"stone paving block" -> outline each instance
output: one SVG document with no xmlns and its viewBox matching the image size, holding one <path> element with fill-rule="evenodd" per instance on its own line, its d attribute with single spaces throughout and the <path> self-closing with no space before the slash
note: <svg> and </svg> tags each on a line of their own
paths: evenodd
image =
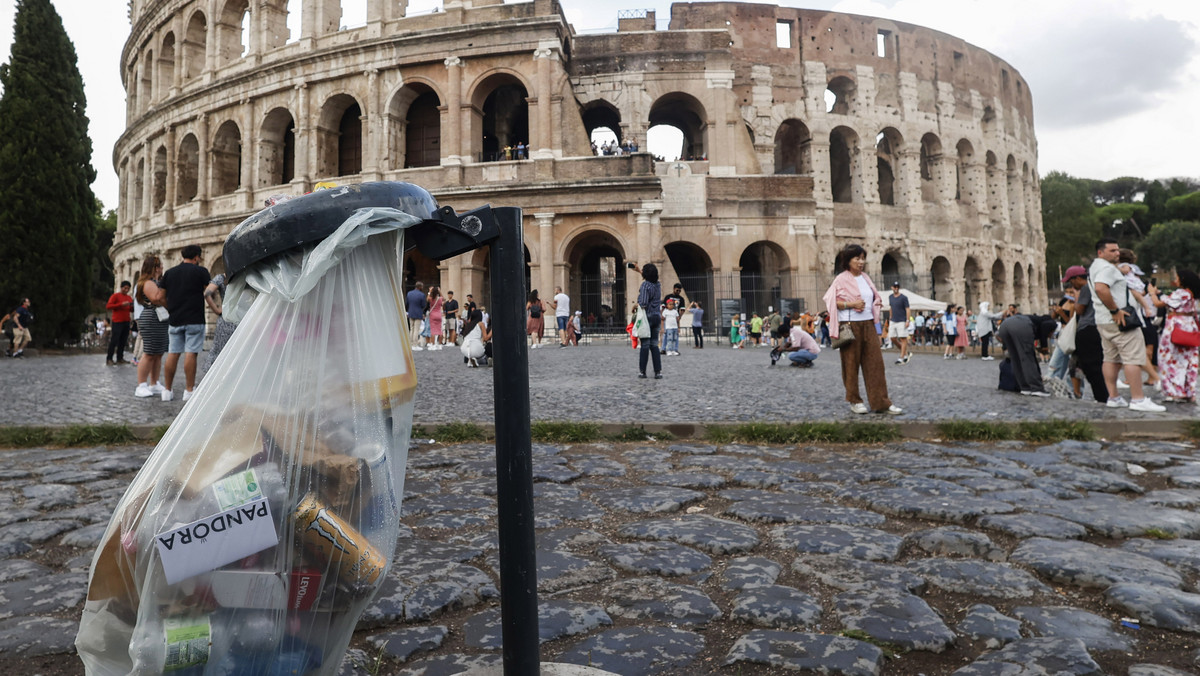
<svg viewBox="0 0 1200 676">
<path fill-rule="evenodd" d="M 8 559 L 15 556 L 19 556 L 30 551 L 33 548 L 28 544 L 24 542 L 0 542 L 0 560 Z"/>
<path fill-rule="evenodd" d="M 906 476 L 886 483 L 893 487 L 903 489 L 910 493 L 933 497 L 960 496 L 973 496 L 973 491 L 953 482 L 932 478 L 917 476 Z"/>
<path fill-rule="evenodd" d="M 618 569 L 639 574 L 654 574 L 670 576 L 692 575 L 707 570 L 712 564 L 712 558 L 691 548 L 674 543 L 650 542 L 637 542 L 635 543 L 604 545 L 597 549 L 597 554 Z"/>
<path fill-rule="evenodd" d="M 1020 513 L 1021 514 L 991 515 L 980 518 L 977 522 L 980 527 L 1005 533 L 1020 538 L 1037 537 L 1055 539 L 1080 539 L 1087 535 L 1087 529 L 1080 524 L 1056 517 L 1042 514 Z"/>
<path fill-rule="evenodd" d="M 822 555 L 816 554 L 800 554 L 792 564 L 792 570 L 807 579 L 814 579 L 826 585 L 842 590 L 879 589 L 903 590 L 913 593 L 919 593 L 925 589 L 927 584 L 924 578 L 902 565 L 866 561 L 845 555 L 835 554 Z"/>
<path fill-rule="evenodd" d="M 869 643 L 839 636 L 779 631 L 757 630 L 745 634 L 734 644 L 725 661 L 726 666 L 742 663 L 763 664 L 803 672 L 814 672 L 836 676 L 878 676 L 884 661 L 884 655 L 881 649 Z"/>
<path fill-rule="evenodd" d="M 584 640 L 574 645 L 557 658 L 559 662 L 593 667 L 624 676 L 647 676 L 672 669 L 685 671 L 703 649 L 705 644 L 703 637 L 696 633 L 668 627 L 630 627 L 609 630 Z"/>
<path fill-rule="evenodd" d="M 0 527 L 6 526 L 11 524 L 25 522 L 39 517 L 43 512 L 36 509 L 15 509 L 11 507 L 0 512 Z"/>
<path fill-rule="evenodd" d="M 1172 485 L 1181 488 L 1185 488 L 1200 489 L 1200 462 L 1191 461 L 1174 466 L 1155 470 L 1156 473 L 1167 477 Z"/>
<path fill-rule="evenodd" d="M 52 574 L 52 570 L 40 564 L 30 561 L 22 559 L 14 559 L 0 562 L 0 583 L 7 582 Z"/>
<path fill-rule="evenodd" d="M 771 585 L 745 590 L 733 600 L 730 618 L 743 620 L 754 625 L 771 628 L 782 628 L 813 624 L 822 617 L 822 609 L 820 603 L 814 598 L 791 587 Z"/>
<path fill-rule="evenodd" d="M 402 516 L 412 516 L 429 515 L 450 512 L 459 512 L 475 510 L 484 511 L 494 514 L 496 510 L 495 501 L 486 497 L 457 494 L 437 494 L 402 500 Z"/>
<path fill-rule="evenodd" d="M 1145 493 L 1143 489 L 1136 483 L 1123 476 L 1097 469 L 1080 467 L 1067 464 L 1057 464 L 1042 467 L 1041 471 L 1070 487 L 1080 490 L 1109 493 L 1131 492 L 1139 494 Z"/>
<path fill-rule="evenodd" d="M 617 577 L 616 573 L 609 566 L 594 560 L 568 553 L 542 550 L 537 553 L 538 591 L 548 593 L 609 581 Z M 498 572 L 498 559 L 490 559 L 493 569 Z"/>
<path fill-rule="evenodd" d="M 440 530 L 459 530 L 469 528 L 488 526 L 491 522 L 493 517 L 478 513 L 466 512 L 464 513 L 450 513 L 436 514 L 420 521 L 415 524 L 416 527 Z"/>
<path fill-rule="evenodd" d="M 1081 640 L 1090 651 L 1118 650 L 1127 651 L 1132 649 L 1134 642 L 1114 629 L 1114 621 L 1076 608 L 1063 606 L 1039 607 L 1020 606 L 1013 609 L 1013 613 L 1030 627 L 1035 635 L 1065 638 L 1075 638 Z"/>
<path fill-rule="evenodd" d="M 501 668 L 503 660 L 502 655 L 490 654 L 452 654 L 433 656 L 418 661 L 396 673 L 396 676 L 450 676 L 476 669 L 480 670 L 497 669 Z"/>
<path fill-rule="evenodd" d="M 843 507 L 803 496 L 794 496 L 789 500 L 781 500 L 775 497 L 752 498 L 735 502 L 724 510 L 724 514 L 753 522 L 778 523 L 835 523 L 849 525 L 878 525 L 886 522 L 886 517 L 869 511 L 848 507 Z"/>
<path fill-rule="evenodd" d="M 729 561 L 717 575 L 717 584 L 722 588 L 728 591 L 735 591 L 764 586 L 773 585 L 782 571 L 782 567 L 779 563 L 763 557 L 739 557 Z"/>
<path fill-rule="evenodd" d="M 719 488 L 727 482 L 725 478 L 717 474 L 708 472 L 694 472 L 679 471 L 675 472 L 667 472 L 647 475 L 644 480 L 648 484 L 689 488 Z"/>
<path fill-rule="evenodd" d="M 406 661 L 416 654 L 433 650 L 441 646 L 449 631 L 445 626 L 435 625 L 406 627 L 368 637 L 367 641 L 377 650 L 382 650 L 384 654 L 401 661 Z"/>
<path fill-rule="evenodd" d="M 615 488 L 595 494 L 593 498 L 605 508 L 640 513 L 662 513 L 678 511 L 687 505 L 705 499 L 705 494 L 693 490 L 671 487 L 650 486 L 646 487 L 637 487 Z"/>
<path fill-rule="evenodd" d="M 87 576 L 76 573 L 60 573 L 62 574 L 41 575 L 28 579 L 20 579 L 0 584 L 0 619 L 16 618 L 37 615 L 47 615 L 68 610 L 83 600 L 86 594 Z"/>
<path fill-rule="evenodd" d="M 607 544 L 612 543 L 607 537 L 598 532 L 588 529 L 573 527 L 564 527 L 555 529 L 540 531 L 535 534 L 538 551 L 545 551 L 571 550 L 575 548 L 584 548 L 598 544 Z"/>
<path fill-rule="evenodd" d="M 25 508 L 42 510 L 66 506 L 74 506 L 78 503 L 80 494 L 78 487 L 65 484 L 38 484 L 24 487 L 21 492 L 25 499 L 23 504 Z"/>
<path fill-rule="evenodd" d="M 1193 672 L 1187 672 L 1163 665 L 1143 664 L 1139 664 L 1129 667 L 1128 676 L 1194 676 Z"/>
<path fill-rule="evenodd" d="M 762 470 L 747 470 L 733 474 L 731 483 L 738 485 L 756 488 L 766 488 L 777 487 L 795 480 L 792 476 L 785 473 Z"/>
<path fill-rule="evenodd" d="M 1021 625 L 1019 620 L 1007 616 L 1001 613 L 995 607 L 985 604 L 978 604 L 971 607 L 956 628 L 958 633 L 976 640 L 985 640 L 988 648 L 994 649 L 1021 638 Z"/>
<path fill-rule="evenodd" d="M 30 617 L 24 616 L 0 620 L 0 655 L 33 657 L 56 654 L 67 654 L 75 652 L 74 641 L 79 628 L 79 620 L 67 620 L 55 618 L 34 616 Z"/>
<path fill-rule="evenodd" d="M 1103 588 L 1122 582 L 1149 584 L 1178 588 L 1182 585 L 1182 578 L 1178 573 L 1154 559 L 1131 552 L 1104 548 L 1089 543 L 1036 538 L 1023 542 L 1010 556 L 1010 561 L 1031 567 L 1040 574 L 1053 581 L 1088 588 Z"/>
<path fill-rule="evenodd" d="M 1121 545 L 1122 549 L 1153 558 L 1177 570 L 1181 573 L 1200 576 L 1200 540 L 1156 540 L 1139 538 L 1126 541 Z"/>
<path fill-rule="evenodd" d="M 667 452 L 695 455 L 714 455 L 717 451 L 717 447 L 713 445 L 699 444 L 672 444 L 666 448 Z"/>
<path fill-rule="evenodd" d="M 689 514 L 676 518 L 648 520 L 627 524 L 620 529 L 619 534 L 625 537 L 670 541 L 692 546 L 714 555 L 735 554 L 750 551 L 760 543 L 756 530 L 739 523 L 699 514 Z"/>
<path fill-rule="evenodd" d="M 1029 598 L 1040 593 L 1050 593 L 1052 590 L 1025 571 L 1003 563 L 966 559 L 925 559 L 909 562 L 909 569 L 921 576 L 930 584 L 950 592 L 997 598 Z"/>
<path fill-rule="evenodd" d="M 539 639 L 541 643 L 568 636 L 583 634 L 599 627 L 612 625 L 612 620 L 599 605 L 558 600 L 540 600 L 538 610 Z M 491 650 L 502 650 L 501 610 L 494 608 L 482 612 L 468 619 L 461 628 L 466 643 L 469 647 Z"/>
<path fill-rule="evenodd" d="M 780 544 L 800 552 L 828 554 L 845 554 L 859 559 L 889 561 L 895 560 L 903 542 L 903 538 L 876 529 L 828 524 L 798 525 L 778 527 L 771 530 L 771 537 Z"/>
<path fill-rule="evenodd" d="M 624 476 L 627 471 L 625 465 L 603 456 L 586 455 L 573 457 L 569 461 L 570 466 L 583 475 L 591 477 L 602 476 Z"/>
<path fill-rule="evenodd" d="M 915 532 L 905 536 L 905 542 L 923 551 L 936 555 L 950 555 L 979 557 L 992 561 L 1003 561 L 1006 557 L 1006 553 L 998 547 L 984 534 L 957 527 L 941 527 Z"/>
<path fill-rule="evenodd" d="M 544 481 L 560 483 L 567 483 L 575 480 L 582 476 L 581 473 L 568 467 L 556 464 L 535 464 L 531 470 L 533 481 Z"/>
<path fill-rule="evenodd" d="M 402 568 L 435 565 L 439 562 L 447 560 L 459 563 L 465 562 L 482 554 L 483 548 L 459 545 L 420 538 L 411 537 L 399 539 L 395 553 L 395 568 Z"/>
<path fill-rule="evenodd" d="M 656 577 L 643 577 L 623 580 L 609 586 L 606 597 L 610 603 L 606 609 L 610 615 L 631 619 L 647 618 L 658 622 L 688 625 L 706 624 L 721 617 L 721 612 L 712 600 L 696 587 L 672 583 Z"/>
<path fill-rule="evenodd" d="M 1030 638 L 1013 642 L 996 652 L 986 653 L 970 664 L 953 672 L 952 676 L 1051 676 L 1067 675 L 1074 676 L 1098 676 L 1104 673 L 1088 652 L 1082 641 L 1068 638 Z"/>
<path fill-rule="evenodd" d="M 835 608 L 842 623 L 848 629 L 862 631 L 876 639 L 910 649 L 940 653 L 953 644 L 956 636 L 929 605 L 917 596 L 889 590 L 843 592 L 834 598 Z"/>
<path fill-rule="evenodd" d="M 868 491 L 859 496 L 874 510 L 897 516 L 957 523 L 963 523 L 985 514 L 1010 513 L 1016 509 L 1012 504 L 985 496 L 979 497 L 968 495 L 942 495 L 935 498 L 927 495 L 915 494 L 905 489 L 896 488 Z"/>
<path fill-rule="evenodd" d="M 1131 583 L 1118 583 L 1107 589 L 1104 594 L 1108 602 L 1138 618 L 1143 624 L 1200 635 L 1200 594 L 1189 593 L 1161 586 Z"/>
<path fill-rule="evenodd" d="M 1165 490 L 1150 491 L 1137 500 L 1136 502 L 1158 506 L 1178 508 L 1188 508 L 1200 506 L 1200 489 L 1171 489 Z"/>
<path fill-rule="evenodd" d="M 433 561 L 416 565 L 395 565 L 384 581 L 374 599 L 364 612 L 358 623 L 360 629 L 371 628 L 400 620 L 422 620 L 452 609 L 471 607 L 491 598 L 497 597 L 499 593 L 490 576 L 475 567 L 441 561 Z"/>
<path fill-rule="evenodd" d="M 765 469 L 769 467 L 768 463 L 757 458 L 723 456 L 688 456 L 676 461 L 677 468 L 704 468 L 712 470 L 733 472 L 748 469 Z"/>
<path fill-rule="evenodd" d="M 63 536 L 61 543 L 69 546 L 92 549 L 96 548 L 100 543 L 104 534 L 107 529 L 107 523 L 95 523 L 70 532 Z"/>
<path fill-rule="evenodd" d="M 61 469 L 59 471 L 51 472 L 42 476 L 42 481 L 60 484 L 81 484 L 103 480 L 109 476 L 108 472 L 93 470 Z"/>
<path fill-rule="evenodd" d="M 46 520 L 29 521 L 13 524 L 0 528 L 0 541 L 16 541 L 37 544 L 45 542 L 64 532 L 75 530 L 81 526 L 80 522 L 71 520 L 45 519 Z"/>
</svg>

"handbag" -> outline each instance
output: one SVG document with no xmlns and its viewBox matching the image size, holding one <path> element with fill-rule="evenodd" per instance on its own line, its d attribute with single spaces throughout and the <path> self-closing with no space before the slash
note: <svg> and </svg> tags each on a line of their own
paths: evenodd
<svg viewBox="0 0 1200 676">
<path fill-rule="evenodd" d="M 1075 340 L 1077 329 L 1077 315 L 1073 315 L 1069 321 L 1064 325 L 1060 332 L 1057 344 L 1060 350 L 1065 354 L 1071 354 L 1075 352 L 1076 348 Z"/>
<path fill-rule="evenodd" d="M 831 347 L 833 349 L 839 349 L 850 344 L 855 340 L 855 336 L 851 328 L 848 324 L 844 324 L 840 329 L 838 337 L 832 340 Z"/>
<path fill-rule="evenodd" d="M 169 319 L 169 313 L 167 309 L 163 306 L 156 306 L 155 311 L 157 318 L 160 322 L 167 322 Z"/>
<path fill-rule="evenodd" d="M 1172 344 L 1182 347 L 1200 347 L 1200 331 L 1188 331 L 1177 325 L 1171 332 L 1170 340 Z"/>
<path fill-rule="evenodd" d="M 650 336 L 650 329 L 647 317 L 643 308 L 639 306 L 636 313 L 634 323 L 634 336 L 641 339 L 648 339 Z"/>
</svg>

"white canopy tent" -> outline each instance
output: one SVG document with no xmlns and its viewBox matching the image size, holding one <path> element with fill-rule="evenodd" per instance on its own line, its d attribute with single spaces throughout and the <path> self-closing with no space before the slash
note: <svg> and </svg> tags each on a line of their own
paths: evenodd
<svg viewBox="0 0 1200 676">
<path fill-rule="evenodd" d="M 930 299 L 915 293 L 909 290 L 901 288 L 901 293 L 909 298 L 910 309 L 913 311 L 934 311 L 945 312 L 948 304 Z"/>
</svg>

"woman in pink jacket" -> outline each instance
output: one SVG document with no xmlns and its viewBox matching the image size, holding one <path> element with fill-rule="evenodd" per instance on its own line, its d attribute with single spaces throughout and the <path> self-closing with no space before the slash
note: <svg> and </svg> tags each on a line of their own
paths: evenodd
<svg viewBox="0 0 1200 676">
<path fill-rule="evenodd" d="M 855 414 L 865 414 L 872 411 L 897 415 L 903 411 L 892 404 L 888 394 L 884 362 L 876 328 L 881 319 L 882 298 L 869 277 L 865 273 L 866 253 L 862 246 L 852 244 L 845 247 L 837 256 L 835 262 L 835 279 L 823 297 L 829 316 L 829 329 L 831 337 L 838 338 L 846 327 L 851 328 L 855 338 L 851 343 L 842 347 L 840 351 L 843 381 L 847 400 Z M 862 400 L 859 388 L 859 368 L 866 384 L 869 407 Z"/>
</svg>

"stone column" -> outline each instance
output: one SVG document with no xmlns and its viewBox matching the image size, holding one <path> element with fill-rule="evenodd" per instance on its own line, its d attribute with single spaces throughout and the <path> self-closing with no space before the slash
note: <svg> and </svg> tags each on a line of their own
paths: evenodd
<svg viewBox="0 0 1200 676">
<path fill-rule="evenodd" d="M 555 213 L 549 212 L 532 214 L 538 224 L 539 240 L 539 259 L 538 259 L 540 294 L 543 298 L 549 297 L 554 286 L 554 275 L 553 228 Z"/>
<path fill-rule="evenodd" d="M 823 134 L 820 138 L 814 137 L 810 143 L 810 149 L 814 183 L 813 196 L 818 203 L 829 203 L 833 201 L 831 180 L 829 139 L 828 134 Z"/>
<path fill-rule="evenodd" d="M 165 178 L 165 202 L 163 207 L 166 223 L 170 224 L 174 223 L 174 208 L 176 197 L 176 189 L 178 173 L 177 160 L 177 148 L 176 131 L 174 127 L 169 127 L 165 136 L 167 155 L 167 174 Z"/>
<path fill-rule="evenodd" d="M 148 140 L 143 146 L 142 152 L 145 169 L 142 191 L 142 209 L 140 215 L 144 220 L 144 226 L 143 230 L 148 229 L 151 215 L 153 212 L 153 197 L 154 171 L 153 154 L 151 149 L 151 145 Z"/>
<path fill-rule="evenodd" d="M 386 117 L 380 114 L 381 108 L 378 80 L 379 72 L 376 68 L 366 72 L 368 79 L 368 95 L 366 103 L 366 109 L 362 111 L 363 128 L 366 132 L 363 150 L 363 165 L 361 171 L 363 181 L 372 181 L 379 180 L 380 156 L 380 142 L 384 137 L 383 130 L 379 127 Z"/>
<path fill-rule="evenodd" d="M 208 215 L 208 203 L 210 192 L 209 179 L 210 169 L 208 159 L 211 155 L 211 141 L 209 137 L 207 114 L 202 113 L 197 117 L 196 128 L 200 154 L 198 162 L 197 179 L 197 192 L 195 200 L 199 205 L 200 216 Z"/>
<path fill-rule="evenodd" d="M 446 118 L 442 127 L 443 146 L 441 162 L 442 166 L 463 164 L 462 142 L 461 83 L 464 64 L 458 56 L 449 56 L 443 61 L 447 71 L 447 87 Z"/>
<path fill-rule="evenodd" d="M 313 157 L 316 150 L 312 132 L 307 91 L 307 84 L 303 83 L 295 86 L 297 116 L 294 120 L 295 124 L 294 132 L 296 152 L 295 157 L 294 178 L 293 182 L 306 187 L 311 179 L 314 162 Z"/>
<path fill-rule="evenodd" d="M 217 16 L 217 0 L 208 0 L 206 4 L 206 29 L 207 33 L 205 43 L 205 64 L 203 76 L 203 81 L 207 83 L 211 82 L 218 63 Z"/>
<path fill-rule="evenodd" d="M 555 64 L 560 59 L 558 51 L 561 47 L 556 40 L 542 40 L 533 55 L 537 69 L 536 83 L 537 89 L 536 120 L 537 118 L 536 141 L 537 149 L 530 153 L 530 159 L 553 159 L 555 144 L 553 129 L 553 106 L 552 77 Z M 530 145 L 534 145 L 534 139 L 528 139 Z"/>
<path fill-rule="evenodd" d="M 704 155 L 708 157 L 710 175 L 731 176 L 736 174 L 736 146 L 729 121 L 730 105 L 734 75 L 733 71 L 705 71 L 707 88 L 711 91 L 714 104 L 707 130 L 703 150 Z"/>
</svg>

